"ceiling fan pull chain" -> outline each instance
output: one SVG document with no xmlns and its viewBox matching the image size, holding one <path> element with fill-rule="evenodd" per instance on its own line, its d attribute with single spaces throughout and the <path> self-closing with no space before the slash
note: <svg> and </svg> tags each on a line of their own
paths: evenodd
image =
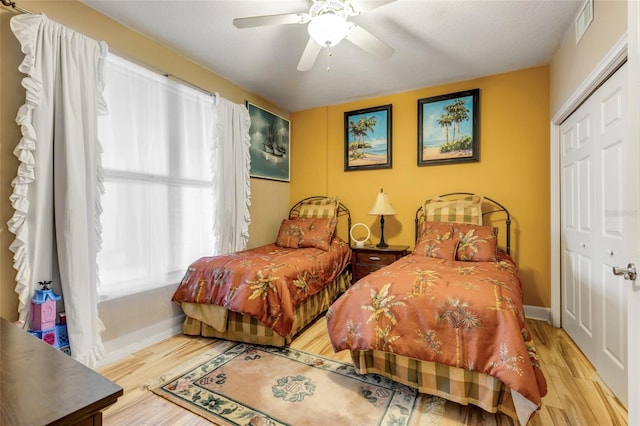
<svg viewBox="0 0 640 426">
<path fill-rule="evenodd" d="M 327 48 L 327 66 L 326 71 L 329 72 L 330 72 L 330 59 L 333 54 L 333 52 L 328 49 L 330 48 Z"/>
</svg>

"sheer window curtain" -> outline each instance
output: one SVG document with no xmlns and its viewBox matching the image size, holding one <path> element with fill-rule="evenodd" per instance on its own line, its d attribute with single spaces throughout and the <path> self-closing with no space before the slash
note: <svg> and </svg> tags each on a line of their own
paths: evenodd
<svg viewBox="0 0 640 426">
<path fill-rule="evenodd" d="M 245 249 L 248 235 L 250 186 L 249 181 L 249 115 L 246 107 L 196 89 L 118 56 L 110 53 L 106 61 L 104 94 L 110 109 L 110 115 L 99 117 L 99 136 L 103 149 L 103 168 L 105 191 L 102 204 L 103 239 L 102 250 L 98 255 L 99 279 L 99 295 L 101 299 L 115 298 L 179 282 L 189 264 L 198 258 Z"/>
<path fill-rule="evenodd" d="M 100 243 L 100 149 L 97 133 L 97 115 L 107 113 L 101 92 L 101 67 L 108 48 L 106 44 L 90 39 L 40 15 L 25 14 L 11 18 L 11 28 L 21 45 L 25 58 L 18 69 L 27 76 L 22 80 L 26 91 L 26 102 L 18 111 L 17 121 L 22 131 L 22 137 L 14 152 L 20 161 L 17 177 L 13 181 L 11 201 L 15 211 L 7 226 L 17 236 L 10 247 L 14 254 L 20 319 L 28 322 L 30 301 L 38 281 L 59 280 L 62 290 L 72 357 L 92 368 L 102 356 L 104 351 L 100 335 L 104 327 L 98 316 L 96 280 L 96 256 Z"/>
<path fill-rule="evenodd" d="M 173 284 L 177 284 L 185 273 L 185 268 L 196 258 L 214 254 L 213 209 L 217 201 L 213 196 L 213 159 L 215 123 L 214 97 L 113 54 L 109 54 L 105 66 L 105 97 L 109 106 L 110 115 L 99 117 L 99 137 L 104 151 L 102 159 L 105 189 L 102 205 L 103 240 L 102 249 L 98 256 L 99 278 L 99 295 L 101 299 L 115 298 Z"/>
</svg>

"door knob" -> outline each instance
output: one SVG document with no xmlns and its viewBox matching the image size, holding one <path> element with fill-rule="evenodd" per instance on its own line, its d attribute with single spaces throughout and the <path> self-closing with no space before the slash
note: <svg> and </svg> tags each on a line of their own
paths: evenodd
<svg viewBox="0 0 640 426">
<path fill-rule="evenodd" d="M 637 272 L 634 264 L 630 263 L 626 268 L 617 267 L 613 266 L 613 274 L 616 275 L 622 275 L 626 281 L 627 280 L 635 281 L 637 276 Z"/>
</svg>

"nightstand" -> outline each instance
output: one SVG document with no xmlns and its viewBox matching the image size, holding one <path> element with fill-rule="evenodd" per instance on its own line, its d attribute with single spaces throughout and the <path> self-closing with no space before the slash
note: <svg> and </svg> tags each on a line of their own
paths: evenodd
<svg viewBox="0 0 640 426">
<path fill-rule="evenodd" d="M 353 253 L 352 260 L 352 281 L 354 283 L 372 272 L 390 264 L 408 254 L 409 246 L 398 246 L 390 245 L 385 248 L 379 248 L 374 245 L 360 247 L 351 247 Z"/>
</svg>

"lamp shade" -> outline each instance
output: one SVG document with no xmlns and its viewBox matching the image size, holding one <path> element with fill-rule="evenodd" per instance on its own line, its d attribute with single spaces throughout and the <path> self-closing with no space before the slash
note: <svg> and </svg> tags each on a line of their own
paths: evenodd
<svg viewBox="0 0 640 426">
<path fill-rule="evenodd" d="M 396 215 L 396 211 L 392 206 L 390 202 L 387 194 L 382 190 L 378 193 L 373 206 L 368 213 L 370 215 Z"/>
<path fill-rule="evenodd" d="M 348 35 L 349 29 L 349 25 L 345 19 L 333 13 L 327 12 L 312 19 L 308 25 L 308 33 L 320 46 L 327 47 L 331 47 L 337 44 Z"/>
</svg>

